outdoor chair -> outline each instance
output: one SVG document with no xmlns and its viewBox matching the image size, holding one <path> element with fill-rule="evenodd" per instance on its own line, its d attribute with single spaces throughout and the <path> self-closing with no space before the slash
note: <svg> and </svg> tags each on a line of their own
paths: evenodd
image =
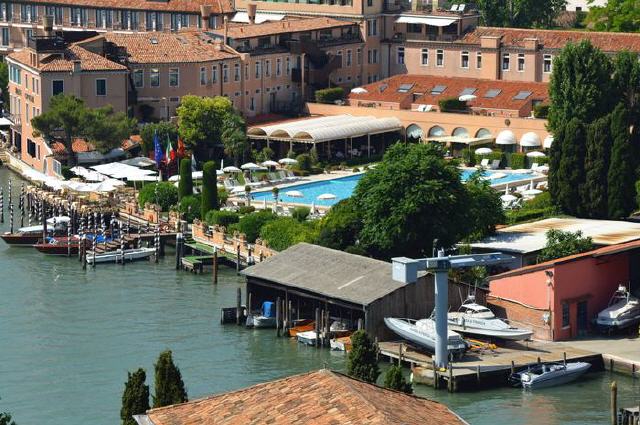
<svg viewBox="0 0 640 425">
<path fill-rule="evenodd" d="M 500 160 L 498 159 L 491 161 L 491 169 L 498 169 L 500 166 Z"/>
</svg>

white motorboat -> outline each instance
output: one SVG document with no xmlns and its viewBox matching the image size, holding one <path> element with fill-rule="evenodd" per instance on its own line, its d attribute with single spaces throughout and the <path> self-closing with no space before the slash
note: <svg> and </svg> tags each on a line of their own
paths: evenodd
<svg viewBox="0 0 640 425">
<path fill-rule="evenodd" d="M 571 362 L 566 364 L 560 363 L 544 363 L 532 366 L 523 371 L 514 373 L 511 377 L 511 381 L 517 386 L 521 386 L 526 389 L 535 389 L 565 384 L 575 380 L 587 372 L 591 365 L 590 363 L 582 362 Z"/>
<path fill-rule="evenodd" d="M 88 264 L 93 264 L 95 259 L 95 264 L 102 263 L 110 263 L 121 262 L 124 254 L 124 262 L 139 260 L 148 258 L 155 254 L 155 249 L 143 247 L 143 248 L 126 249 L 123 251 L 118 250 L 102 253 L 97 253 L 94 255 L 93 251 L 87 251 L 86 256 L 86 260 Z"/>
<path fill-rule="evenodd" d="M 387 327 L 400 336 L 432 352 L 435 352 L 436 338 L 435 321 L 432 319 L 422 319 L 418 320 L 395 318 L 383 318 Z M 448 329 L 448 349 L 450 358 L 461 358 L 464 354 L 468 347 L 461 335 Z"/>
<path fill-rule="evenodd" d="M 265 301 L 262 305 L 261 310 L 256 314 L 250 314 L 247 318 L 246 325 L 247 327 L 262 328 L 275 328 L 276 326 L 275 307 L 274 303 L 269 301 Z"/>
<path fill-rule="evenodd" d="M 307 331 L 303 332 L 298 332 L 296 336 L 298 342 L 308 345 L 312 345 L 312 346 L 316 345 L 317 335 L 315 331 Z"/>
<path fill-rule="evenodd" d="M 632 325 L 640 322 L 640 300 L 630 294 L 625 286 L 620 285 L 612 297 L 607 308 L 600 312 L 597 317 L 596 322 L 599 328 L 603 330 L 612 330 L 625 328 Z"/>
<path fill-rule="evenodd" d="M 452 312 L 448 313 L 448 320 L 449 328 L 459 333 L 470 334 L 487 337 L 498 338 L 506 340 L 525 340 L 530 338 L 534 333 L 530 330 L 513 327 L 501 319 L 497 318 L 491 310 L 484 306 L 480 305 L 475 302 L 475 297 L 471 296 L 462 304 L 458 312 Z"/>
</svg>

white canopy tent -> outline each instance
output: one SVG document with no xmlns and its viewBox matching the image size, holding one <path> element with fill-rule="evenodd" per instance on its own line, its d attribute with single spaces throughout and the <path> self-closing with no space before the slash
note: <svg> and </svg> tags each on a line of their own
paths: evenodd
<svg viewBox="0 0 640 425">
<path fill-rule="evenodd" d="M 120 161 L 120 163 L 127 165 L 138 167 L 148 167 L 156 164 L 155 163 L 152 159 L 146 157 L 140 156 L 138 157 L 131 158 L 124 160 Z"/>
<path fill-rule="evenodd" d="M 400 16 L 396 21 L 396 23 L 417 24 L 422 24 L 432 26 L 441 27 L 445 27 L 450 25 L 457 21 L 454 19 L 443 17 L 428 16 L 430 17 L 422 16 Z"/>
<path fill-rule="evenodd" d="M 255 14 L 255 23 L 259 24 L 270 21 L 280 21 L 284 19 L 285 15 L 281 14 L 269 13 L 261 13 L 259 12 Z M 236 12 L 236 13 L 231 20 L 231 22 L 242 23 L 250 23 L 249 17 L 247 12 Z"/>
<path fill-rule="evenodd" d="M 117 162 L 97 165 L 90 167 L 100 173 L 119 179 L 124 178 L 133 181 L 147 181 L 150 179 L 145 179 L 144 176 L 155 176 L 156 172 L 149 170 L 145 170 L 132 166 Z"/>
</svg>

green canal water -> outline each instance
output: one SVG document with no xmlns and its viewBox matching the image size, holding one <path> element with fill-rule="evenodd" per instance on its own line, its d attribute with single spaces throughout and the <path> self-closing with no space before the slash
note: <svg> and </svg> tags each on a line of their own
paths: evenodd
<svg viewBox="0 0 640 425">
<path fill-rule="evenodd" d="M 191 398 L 227 391 L 325 366 L 343 371 L 345 362 L 343 354 L 298 345 L 294 340 L 276 338 L 272 330 L 250 330 L 232 325 L 220 325 L 220 308 L 235 305 L 236 289 L 243 284 L 231 269 L 222 268 L 218 286 L 212 286 L 209 275 L 196 276 L 174 270 L 171 252 L 158 264 L 144 262 L 125 265 L 105 265 L 83 271 L 77 259 L 46 257 L 29 248 L 9 248 L 0 241 L 0 411 L 10 411 L 19 425 L 118 424 L 122 387 L 128 370 L 144 366 L 150 379 L 154 361 L 161 349 L 172 349 Z M 514 389 L 501 389 L 476 393 L 452 394 L 418 386 L 417 393 L 446 403 L 472 424 L 601 424 L 607 421 L 610 374 L 599 372 L 576 384 L 530 393 Z M 640 392 L 638 381 L 615 375 L 620 387 L 620 405 L 637 403 Z M 10 172 L 0 167 L 0 182 L 5 187 Z M 0 226 L 2 232 L 9 228 L 5 213 L 5 224 Z"/>
</svg>

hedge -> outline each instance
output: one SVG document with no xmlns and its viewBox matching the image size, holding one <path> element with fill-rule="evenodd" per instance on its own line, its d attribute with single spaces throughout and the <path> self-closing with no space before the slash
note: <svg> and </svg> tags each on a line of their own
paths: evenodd
<svg viewBox="0 0 640 425">
<path fill-rule="evenodd" d="M 333 87 L 335 88 L 330 88 L 318 90 L 315 91 L 315 98 L 316 102 L 321 103 L 333 103 L 337 100 L 343 99 L 345 94 L 343 88 L 339 87 Z"/>
<path fill-rule="evenodd" d="M 513 169 L 522 169 L 526 168 L 526 155 L 522 153 L 510 153 L 507 157 L 507 162 L 509 166 Z"/>
<path fill-rule="evenodd" d="M 499 160 L 501 164 L 502 167 L 506 161 L 505 162 L 505 157 L 503 153 L 499 151 L 495 151 L 488 154 L 484 154 L 480 155 L 478 154 L 474 154 L 474 158 L 475 164 L 480 164 L 482 161 L 482 159 L 489 159 L 489 165 L 495 160 Z"/>
<path fill-rule="evenodd" d="M 542 119 L 546 119 L 548 117 L 549 109 L 550 105 L 541 104 L 537 104 L 539 105 L 534 106 L 533 111 L 535 119 L 536 118 Z"/>
<path fill-rule="evenodd" d="M 155 183 L 145 184 L 139 192 L 138 199 L 140 206 L 143 207 L 147 203 L 151 203 L 158 204 L 161 208 L 162 211 L 167 211 L 178 202 L 178 190 L 171 182 L 159 182 Z"/>
<path fill-rule="evenodd" d="M 208 225 L 212 225 L 216 224 L 222 226 L 227 227 L 231 224 L 238 223 L 240 219 L 239 215 L 237 213 L 230 211 L 214 210 L 210 210 L 206 215 L 206 221 Z"/>
<path fill-rule="evenodd" d="M 217 191 L 217 176 L 216 171 L 217 167 L 215 161 L 208 161 L 203 166 L 203 175 L 201 197 L 201 217 L 208 217 L 207 213 L 211 210 L 214 210 L 218 209 Z"/>
<path fill-rule="evenodd" d="M 442 98 L 438 103 L 440 111 L 443 112 L 452 112 L 463 111 L 467 109 L 467 105 L 466 102 L 462 101 L 455 97 Z"/>
</svg>

